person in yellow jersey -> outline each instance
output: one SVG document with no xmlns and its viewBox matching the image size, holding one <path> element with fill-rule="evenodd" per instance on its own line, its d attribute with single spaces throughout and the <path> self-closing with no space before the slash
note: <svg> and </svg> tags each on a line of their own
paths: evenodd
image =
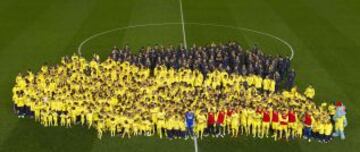
<svg viewBox="0 0 360 152">
<path fill-rule="evenodd" d="M 35 121 L 40 121 L 40 111 L 42 107 L 41 106 L 41 102 L 36 102 L 34 106 L 34 110 L 33 108 L 34 112 Z"/>
<path fill-rule="evenodd" d="M 262 115 L 260 107 L 259 109 L 258 107 L 253 115 L 253 123 L 252 130 L 253 138 L 257 137 L 261 137 L 261 125 Z"/>
<path fill-rule="evenodd" d="M 53 126 L 58 126 L 58 120 L 59 122 L 58 117 L 58 113 L 55 111 L 53 111 L 51 115 L 52 115 L 53 122 Z"/>
<path fill-rule="evenodd" d="M 72 119 L 71 121 L 71 116 L 67 115 L 66 120 L 66 128 L 70 128 L 71 127 Z"/>
<path fill-rule="evenodd" d="M 143 125 L 144 129 L 144 132 L 146 136 L 151 136 L 151 135 L 152 129 L 151 131 L 152 127 L 152 123 L 150 119 L 151 118 L 145 117 L 143 123 L 144 127 Z"/>
<path fill-rule="evenodd" d="M 240 110 L 238 109 L 234 111 L 231 116 L 231 132 L 232 136 L 230 137 L 237 137 L 239 133 L 240 123 L 240 116 L 239 114 Z"/>
<path fill-rule="evenodd" d="M 335 104 L 331 103 L 333 104 L 329 104 L 328 107 L 328 109 L 327 109 L 331 118 L 331 122 L 334 124 L 335 124 L 334 120 L 334 116 L 336 113 L 336 108 Z"/>
<path fill-rule="evenodd" d="M 116 128 L 117 124 L 114 117 L 113 119 L 112 117 L 110 125 L 110 133 L 113 138 L 116 134 Z"/>
<path fill-rule="evenodd" d="M 246 135 L 249 135 L 253 132 L 251 132 L 253 127 L 254 119 L 255 112 L 254 109 L 250 108 L 248 108 L 247 111 L 247 118 L 246 122 L 247 122 L 245 130 Z"/>
<path fill-rule="evenodd" d="M 125 120 L 124 124 L 123 125 L 124 131 L 123 129 L 122 138 L 125 138 L 126 135 L 128 138 L 131 138 L 131 131 L 130 133 L 131 129 L 131 124 L 129 124 L 128 120 Z"/>
<path fill-rule="evenodd" d="M 85 112 L 82 111 L 80 115 L 80 120 L 82 127 L 85 123 Z"/>
<path fill-rule="evenodd" d="M 323 142 L 326 143 L 327 143 L 332 140 L 333 126 L 333 125 L 329 119 L 327 119 L 325 123 L 324 128 L 325 129 Z"/>
<path fill-rule="evenodd" d="M 70 112 L 69 112 L 71 117 L 72 123 L 75 124 L 76 124 L 77 115 L 76 114 L 76 107 L 72 107 Z"/>
<path fill-rule="evenodd" d="M 48 112 L 46 111 L 42 111 L 41 113 L 40 120 L 42 125 L 46 127 L 48 127 Z"/>
<path fill-rule="evenodd" d="M 306 88 L 304 93 L 307 98 L 312 99 L 314 98 L 315 94 L 315 90 L 311 85 Z"/>
<path fill-rule="evenodd" d="M 196 130 L 198 131 L 196 131 L 201 140 L 203 139 L 204 132 L 207 127 L 207 120 L 206 113 L 202 111 L 202 112 L 199 113 L 201 114 L 196 115 L 196 119 L 197 123 L 196 128 L 197 128 Z"/>
<path fill-rule="evenodd" d="M 295 136 L 295 137 L 302 138 L 303 136 L 304 125 L 303 124 L 299 119 L 295 124 L 296 131 Z"/>
<path fill-rule="evenodd" d="M 183 123 L 184 125 L 184 121 L 181 120 L 178 116 L 179 115 L 175 115 L 173 121 L 173 126 L 174 138 L 177 139 L 182 137 L 182 134 L 181 129 Z M 186 128 L 185 126 L 185 130 L 186 132 Z"/>
<path fill-rule="evenodd" d="M 269 91 L 273 93 L 276 91 L 276 81 L 271 79 L 270 82 L 270 84 Z"/>
<path fill-rule="evenodd" d="M 134 120 L 132 127 L 132 131 L 134 136 L 136 136 L 140 134 L 141 124 L 140 125 L 140 121 L 138 118 Z"/>
<path fill-rule="evenodd" d="M 89 130 L 91 128 L 93 121 L 93 116 L 92 109 L 91 111 L 90 109 L 86 115 L 86 122 Z"/>
<path fill-rule="evenodd" d="M 186 139 L 186 134 L 187 130 L 186 125 L 184 122 L 185 121 L 181 121 L 183 120 L 179 118 L 178 125 L 179 123 L 179 129 L 180 127 L 179 132 L 180 139 L 181 138 Z"/>
<path fill-rule="evenodd" d="M 227 120 L 225 122 L 226 126 L 227 134 L 231 134 L 231 127 L 232 129 L 231 125 L 232 115 L 235 111 L 232 107 L 227 106 L 226 115 L 225 119 Z"/>
<path fill-rule="evenodd" d="M 271 81 L 268 76 L 263 80 L 263 90 L 265 91 L 269 91 L 270 89 L 270 84 L 271 86 L 270 82 L 271 84 L 270 80 Z"/>
<path fill-rule="evenodd" d="M 98 139 L 100 139 L 101 141 L 103 133 L 104 129 L 104 122 L 102 121 L 98 121 L 96 125 L 97 135 Z"/>
<path fill-rule="evenodd" d="M 248 121 L 247 117 L 248 117 L 247 109 L 243 107 L 240 108 L 240 114 L 239 112 L 240 118 L 240 124 L 241 134 L 248 134 L 247 131 L 247 126 L 248 124 L 247 119 Z"/>
<path fill-rule="evenodd" d="M 163 106 L 161 110 L 157 112 L 157 119 L 156 130 L 160 137 L 161 138 L 162 138 L 165 132 L 164 130 L 165 124 L 165 111 L 162 109 L 166 108 L 164 107 Z"/>
<path fill-rule="evenodd" d="M 66 119 L 67 115 L 66 117 L 65 113 L 61 113 L 60 116 L 60 125 L 62 126 L 66 126 Z"/>
<path fill-rule="evenodd" d="M 174 129 L 173 125 L 174 125 L 172 116 L 168 115 L 165 117 L 165 118 L 166 134 L 168 139 L 170 140 L 174 139 L 174 134 L 173 127 Z"/>
<path fill-rule="evenodd" d="M 25 116 L 25 107 L 24 98 L 22 97 L 17 96 L 19 95 L 15 95 L 14 94 L 13 99 L 15 103 L 15 107 L 16 113 L 17 113 L 19 118 L 24 118 Z"/>
<path fill-rule="evenodd" d="M 255 87 L 258 89 L 262 88 L 263 81 L 262 77 L 258 76 L 256 76 L 254 77 Z"/>
<path fill-rule="evenodd" d="M 323 142 L 323 141 L 325 137 L 325 121 L 324 120 L 320 118 L 318 125 L 317 123 L 318 127 L 317 125 L 318 131 L 318 140 L 319 142 Z"/>
<path fill-rule="evenodd" d="M 151 117 L 153 124 L 153 129 L 154 133 L 153 133 L 154 135 L 156 128 L 157 130 L 158 116 L 157 118 L 158 114 L 159 110 L 160 110 L 159 108 L 154 105 L 156 104 L 153 104 L 151 110 L 150 108 Z"/>
</svg>

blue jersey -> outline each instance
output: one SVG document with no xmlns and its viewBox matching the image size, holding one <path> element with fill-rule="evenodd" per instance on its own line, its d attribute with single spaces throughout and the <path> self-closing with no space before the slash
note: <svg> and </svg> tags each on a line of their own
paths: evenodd
<svg viewBox="0 0 360 152">
<path fill-rule="evenodd" d="M 190 112 L 186 112 L 185 117 L 186 128 L 187 127 L 193 127 L 195 123 L 195 118 L 194 113 Z"/>
</svg>

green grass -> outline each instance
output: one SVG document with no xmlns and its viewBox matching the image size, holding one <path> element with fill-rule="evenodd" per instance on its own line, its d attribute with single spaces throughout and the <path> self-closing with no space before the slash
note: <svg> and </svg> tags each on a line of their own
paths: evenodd
<svg viewBox="0 0 360 152">
<path fill-rule="evenodd" d="M 174 141 L 162 140 L 152 137 L 139 137 L 129 140 L 106 137 L 102 141 L 97 140 L 94 130 L 77 127 L 71 129 L 59 128 L 45 128 L 29 119 L 18 119 L 12 112 L 11 90 L 16 74 L 27 69 L 38 70 L 43 63 L 57 64 L 62 56 L 70 55 L 77 51 L 78 45 L 85 39 L 93 34 L 111 29 L 130 25 L 173 22 L 180 22 L 179 0 L 124 0 L 120 1 L 112 0 L 105 1 L 95 0 L 55 0 L 51 1 L 41 0 L 30 1 L 18 0 L 1 0 L 0 5 L 0 134 L 0 151 L 9 152 L 25 151 L 30 152 L 73 151 L 143 151 L 156 152 L 160 151 L 173 152 L 193 151 L 193 141 Z M 296 50 L 293 62 L 293 67 L 297 72 L 297 83 L 302 89 L 311 83 L 317 90 L 316 102 L 342 100 L 347 106 L 350 125 L 346 128 L 347 140 L 343 141 L 335 140 L 329 144 L 309 143 L 300 140 L 291 142 L 277 142 L 267 139 L 261 140 L 248 137 L 217 139 L 206 139 L 199 142 L 199 152 L 236 151 L 315 151 L 319 152 L 338 151 L 355 151 L 360 143 L 360 115 L 358 94 L 360 83 L 359 79 L 360 75 L 358 59 L 360 46 L 360 2 L 356 0 L 295 0 L 291 1 L 281 0 L 225 0 L 221 1 L 209 0 L 183 0 L 185 23 L 210 23 L 245 27 L 273 34 L 287 40 Z M 182 36 L 181 25 L 169 25 L 138 28 L 114 32 L 94 39 L 85 44 L 83 50 L 84 55 L 88 57 L 93 53 L 98 53 L 105 57 L 110 52 L 113 45 L 121 46 L 126 42 L 133 48 L 158 43 L 166 45 L 171 44 L 178 44 L 182 42 Z M 188 44 L 196 43 L 202 44 L 214 41 L 221 42 L 232 40 L 237 40 L 246 48 L 250 47 L 255 43 L 260 45 L 266 53 L 289 55 L 289 51 L 287 47 L 277 41 L 253 33 L 214 27 L 204 27 L 197 25 L 185 25 Z"/>
</svg>

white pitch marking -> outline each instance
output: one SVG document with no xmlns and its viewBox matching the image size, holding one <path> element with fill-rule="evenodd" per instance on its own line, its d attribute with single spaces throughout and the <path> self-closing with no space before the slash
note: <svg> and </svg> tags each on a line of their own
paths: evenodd
<svg viewBox="0 0 360 152">
<path fill-rule="evenodd" d="M 109 30 L 103 32 L 97 33 L 89 37 L 83 41 L 82 41 L 78 47 L 78 51 L 77 49 L 79 55 L 81 56 L 82 53 L 81 50 L 83 46 L 84 45 L 89 41 L 100 36 L 110 33 L 118 31 L 130 29 L 144 27 L 156 26 L 173 25 L 179 25 L 179 23 L 161 23 L 157 24 L 149 24 L 133 25 L 121 27 L 116 28 Z"/>
<path fill-rule="evenodd" d="M 196 135 L 194 135 L 193 140 L 194 140 L 194 144 L 195 152 L 198 152 L 198 144 Z"/>
<path fill-rule="evenodd" d="M 292 46 L 286 41 L 274 35 L 268 33 L 262 32 L 247 28 L 235 26 L 227 25 L 216 24 L 206 23 L 185 23 L 183 24 L 192 25 L 207 26 L 220 27 L 232 29 L 236 30 L 245 31 L 256 33 L 262 35 L 267 36 L 271 38 L 275 39 L 286 45 L 290 50 L 291 55 L 290 56 L 290 60 L 292 60 L 294 58 L 295 52 Z M 171 23 L 167 23 L 149 24 L 133 25 L 115 28 L 113 29 L 98 33 L 95 34 L 87 38 L 83 41 L 82 41 L 78 47 L 78 53 L 81 57 L 81 51 L 83 46 L 89 41 L 100 36 L 110 33 L 118 31 L 136 28 L 144 27 L 157 26 L 176 25 L 182 25 L 182 23 L 173 23 L 169 22 Z"/>
<path fill-rule="evenodd" d="M 188 23 L 186 24 L 193 25 L 208 26 L 221 27 L 233 29 L 238 30 L 246 31 L 256 33 L 258 34 L 267 36 L 275 39 L 281 42 L 287 46 L 290 50 L 291 51 L 290 60 L 292 60 L 294 56 L 295 53 L 293 47 L 286 41 L 274 35 L 268 33 L 262 32 L 255 30 L 247 28 L 234 26 L 228 25 L 213 24 L 207 23 Z"/>
<path fill-rule="evenodd" d="M 179 0 L 180 10 L 181 20 L 182 26 L 182 30 L 183 38 L 184 48 L 187 49 L 187 42 L 186 37 L 185 24 L 184 17 L 183 13 L 182 0 Z"/>
</svg>

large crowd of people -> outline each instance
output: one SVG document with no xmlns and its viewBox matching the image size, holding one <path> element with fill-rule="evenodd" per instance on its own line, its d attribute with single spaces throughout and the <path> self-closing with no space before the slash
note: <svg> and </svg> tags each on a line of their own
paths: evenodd
<svg viewBox="0 0 360 152">
<path fill-rule="evenodd" d="M 250 75 L 252 74 L 260 76 L 264 78 L 268 77 L 276 81 L 278 85 L 275 87 L 278 89 L 282 83 L 280 82 L 284 82 L 284 88 L 290 89 L 294 85 L 295 75 L 295 71 L 290 69 L 290 59 L 287 57 L 265 55 L 261 50 L 261 49 L 255 46 L 250 50 L 243 50 L 241 46 L 235 42 L 229 42 L 222 44 L 217 44 L 213 43 L 203 46 L 198 46 L 194 45 L 190 48 L 186 50 L 183 46 L 178 47 L 168 46 L 170 47 L 159 46 L 143 48 L 140 49 L 138 54 L 133 54 L 127 45 L 121 49 L 114 47 L 111 55 L 112 59 L 121 62 L 127 61 L 132 64 L 139 66 L 141 65 L 148 68 L 153 69 L 159 65 L 163 65 L 169 68 L 171 67 L 175 69 L 184 68 L 190 69 L 192 70 L 197 69 L 205 76 L 210 72 L 217 70 L 225 71 L 230 74 L 233 73 L 243 75 Z"/>
<path fill-rule="evenodd" d="M 290 62 L 285 58 L 266 56 L 258 49 L 251 51 L 244 51 L 234 42 L 223 45 L 212 44 L 206 47 L 194 46 L 189 50 L 185 50 L 181 47 L 176 49 L 172 47 L 166 48 L 156 46 L 141 50 L 137 55 L 133 55 L 128 47 L 114 50 L 109 58 L 102 62 L 96 54 L 91 61 L 76 55 L 62 58 L 61 63 L 54 66 L 44 65 L 36 74 L 31 71 L 17 76 L 15 85 L 13 89 L 13 97 L 16 113 L 21 117 L 28 116 L 32 117 L 46 127 L 55 126 L 62 126 L 69 127 L 80 124 L 97 130 L 99 140 L 105 132 L 110 132 L 111 136 L 131 137 L 140 135 L 165 137 L 171 139 L 198 137 L 202 139 L 207 136 L 217 137 L 246 135 L 259 138 L 271 137 L 275 140 L 283 139 L 287 140 L 297 138 L 316 139 L 322 142 L 331 141 L 334 125 L 331 118 L 335 113 L 336 105 L 323 103 L 318 107 L 313 101 L 315 94 L 315 89 L 310 86 L 302 94 L 297 88 L 292 86 L 294 75 L 290 69 Z M 279 85 L 284 79 L 290 89 L 278 89 Z"/>
</svg>

